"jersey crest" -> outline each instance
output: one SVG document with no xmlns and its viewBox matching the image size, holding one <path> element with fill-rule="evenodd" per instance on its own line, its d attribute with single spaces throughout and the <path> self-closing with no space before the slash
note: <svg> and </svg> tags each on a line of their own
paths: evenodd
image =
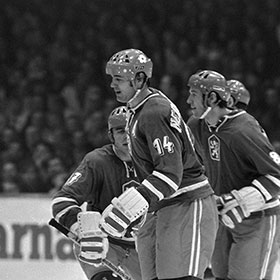
<svg viewBox="0 0 280 280">
<path fill-rule="evenodd" d="M 208 145 L 210 156 L 212 160 L 220 161 L 220 142 L 219 138 L 215 135 L 211 135 L 208 139 Z"/>
</svg>

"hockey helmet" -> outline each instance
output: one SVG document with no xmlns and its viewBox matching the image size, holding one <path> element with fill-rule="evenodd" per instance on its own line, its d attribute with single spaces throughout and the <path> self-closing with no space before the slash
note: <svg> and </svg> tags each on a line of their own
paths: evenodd
<svg viewBox="0 0 280 280">
<path fill-rule="evenodd" d="M 153 64 L 150 58 L 147 57 L 142 51 L 135 49 L 127 49 L 119 52 L 113 55 L 107 63 L 106 68 L 106 74 L 113 76 L 116 75 L 125 76 L 129 80 L 133 80 L 136 74 L 140 72 L 144 72 L 148 78 L 152 78 L 152 72 Z"/>
<path fill-rule="evenodd" d="M 230 95 L 228 88 L 227 90 L 227 85 L 225 77 L 217 72 L 209 70 L 204 70 L 196 73 L 191 76 L 188 81 L 188 86 L 199 90 L 203 93 L 201 94 L 207 95 L 212 91 L 217 93 L 220 97 L 220 98 L 226 102 L 228 102 Z"/>
<path fill-rule="evenodd" d="M 110 113 L 108 120 L 108 127 L 109 131 L 113 128 L 124 128 L 126 125 L 126 120 L 127 108 L 124 106 L 120 106 L 116 108 Z"/>
<path fill-rule="evenodd" d="M 234 99 L 234 105 L 235 105 L 239 102 L 243 103 L 247 105 L 249 104 L 250 100 L 250 94 L 249 92 L 241 82 L 236 80 L 228 80 L 227 83 L 227 85 L 230 91 L 230 93 Z"/>
</svg>

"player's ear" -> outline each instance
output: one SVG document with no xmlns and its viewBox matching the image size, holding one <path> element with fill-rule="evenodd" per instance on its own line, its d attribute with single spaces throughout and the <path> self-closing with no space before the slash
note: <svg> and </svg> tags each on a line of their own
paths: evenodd
<svg viewBox="0 0 280 280">
<path fill-rule="evenodd" d="M 114 137 L 112 131 L 113 130 L 108 130 L 108 137 L 110 141 L 110 142 L 114 144 Z"/>
<path fill-rule="evenodd" d="M 217 104 L 218 100 L 218 98 L 216 92 L 212 91 L 213 92 L 210 92 L 207 99 L 208 103 L 210 106 L 213 105 Z"/>
<path fill-rule="evenodd" d="M 234 106 L 234 100 L 232 96 L 230 96 L 228 103 L 227 101 L 228 107 L 233 108 Z"/>
<path fill-rule="evenodd" d="M 145 74 L 146 73 L 140 72 L 136 74 L 134 81 L 137 89 L 139 89 L 143 88 L 144 84 L 146 83 L 147 77 Z"/>
</svg>

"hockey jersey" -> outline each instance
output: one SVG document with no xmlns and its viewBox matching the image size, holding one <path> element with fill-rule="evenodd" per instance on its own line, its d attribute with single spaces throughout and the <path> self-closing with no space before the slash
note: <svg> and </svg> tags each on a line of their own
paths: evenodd
<svg viewBox="0 0 280 280">
<path fill-rule="evenodd" d="M 87 154 L 85 156 L 79 165 L 63 186 L 54 196 L 52 202 L 52 209 L 54 218 L 68 228 L 77 220 L 77 215 L 81 210 L 80 206 L 85 202 L 87 202 L 87 210 L 97 211 L 101 212 L 110 204 L 112 199 L 119 196 L 124 191 L 128 188 L 133 186 L 135 187 L 139 184 L 137 175 L 133 167 L 132 162 L 125 162 L 119 159 L 114 152 L 112 144 L 110 144 L 94 150 Z M 131 241 L 131 239 L 126 240 Z"/>
<path fill-rule="evenodd" d="M 128 104 L 129 109 L 127 126 L 130 150 L 137 173 L 142 184 L 137 188 L 149 202 L 150 206 L 149 211 L 153 211 L 181 200 L 187 200 L 192 201 L 198 198 L 206 197 L 213 193 L 207 178 L 204 174 L 203 169 L 192 146 L 191 134 L 183 120 L 177 107 L 161 92 L 153 88 L 149 88 L 146 95 L 140 94 L 133 98 Z"/>
<path fill-rule="evenodd" d="M 222 118 L 216 126 L 212 127 L 203 119 L 197 119 L 192 117 L 188 120 L 188 124 L 193 133 L 195 140 L 195 147 L 205 165 L 206 173 L 215 192 L 218 195 L 229 193 L 234 189 L 238 190 L 246 186 L 254 186 L 261 192 L 268 202 L 267 202 L 263 209 L 272 208 L 279 208 L 279 201 L 277 197 L 280 192 L 280 157 L 274 150 L 266 135 L 254 117 L 242 110 L 235 110 Z"/>
</svg>

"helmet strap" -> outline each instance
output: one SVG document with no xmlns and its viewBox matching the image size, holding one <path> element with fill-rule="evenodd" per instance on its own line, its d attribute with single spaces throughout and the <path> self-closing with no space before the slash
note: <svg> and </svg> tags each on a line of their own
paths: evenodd
<svg viewBox="0 0 280 280">
<path fill-rule="evenodd" d="M 205 109 L 204 113 L 200 116 L 200 119 L 204 119 L 209 113 L 212 109 L 213 107 L 211 106 L 209 106 L 208 98 L 211 92 L 210 92 L 207 94 L 203 95 L 203 101 Z M 216 102 L 214 107 L 216 107 L 220 102 L 222 100 L 217 100 L 217 102 Z"/>
<path fill-rule="evenodd" d="M 134 95 L 127 103 L 131 103 L 133 100 L 137 98 L 137 96 L 141 93 L 142 89 L 137 89 L 135 94 Z"/>
<path fill-rule="evenodd" d="M 208 114 L 210 112 L 212 108 L 211 107 L 207 107 L 203 114 L 201 115 L 199 119 L 204 119 Z"/>
</svg>

